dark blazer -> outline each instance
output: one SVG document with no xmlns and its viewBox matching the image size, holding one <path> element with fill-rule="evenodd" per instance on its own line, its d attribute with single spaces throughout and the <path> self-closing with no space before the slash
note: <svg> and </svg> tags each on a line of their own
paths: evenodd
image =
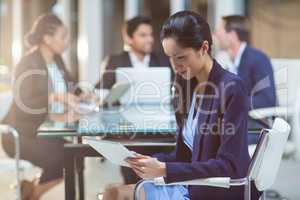
<svg viewBox="0 0 300 200">
<path fill-rule="evenodd" d="M 49 90 L 51 90 L 52 86 L 51 80 L 48 80 L 48 72 L 45 60 L 43 58 L 39 49 L 35 49 L 24 56 L 21 60 L 16 67 L 14 77 L 14 88 L 13 86 L 14 100 L 10 110 L 7 115 L 4 119 L 3 123 L 11 125 L 18 130 L 21 136 L 30 137 L 36 137 L 38 127 L 44 122 L 48 114 L 48 100 Z M 63 75 L 69 90 L 73 83 L 75 83 L 69 74 L 66 69 L 63 61 L 60 56 L 56 56 L 55 61 L 57 65 L 63 74 Z"/>
<path fill-rule="evenodd" d="M 198 122 L 196 134 L 194 140 L 192 153 L 183 141 L 183 127 L 178 127 L 176 149 L 170 154 L 159 154 L 153 155 L 161 161 L 166 162 L 166 175 L 165 180 L 167 183 L 184 181 L 193 179 L 213 177 L 222 177 L 241 178 L 246 176 L 248 167 L 250 163 L 250 159 L 248 151 L 247 137 L 248 100 L 246 90 L 244 85 L 239 77 L 226 71 L 214 60 L 213 68 L 210 73 L 208 81 L 212 85 L 205 88 L 205 95 L 213 95 L 213 97 L 204 98 L 201 105 L 201 112 L 198 117 Z M 243 187 L 233 187 L 229 189 L 201 186 L 189 186 L 189 195 L 192 200 L 239 200 L 243 199 Z M 257 196 L 252 199 L 258 199 Z"/>
<path fill-rule="evenodd" d="M 273 71 L 271 63 L 268 57 L 262 52 L 248 45 L 247 45 L 242 55 L 240 64 L 238 67 L 238 74 L 245 83 L 248 91 L 248 95 L 253 98 L 250 98 L 250 109 L 253 109 L 276 106 L 276 95 L 274 79 L 273 75 Z"/>
<path fill-rule="evenodd" d="M 115 70 L 120 67 L 132 67 L 132 64 L 130 60 L 129 53 L 125 51 L 124 50 L 121 54 L 115 55 L 110 56 L 106 66 L 105 67 L 105 72 L 104 72 L 102 77 L 99 82 L 95 85 L 95 88 L 100 88 L 109 89 L 113 86 L 116 81 Z M 151 53 L 150 56 L 150 61 L 149 66 L 171 66 L 167 57 L 159 54 Z"/>
</svg>

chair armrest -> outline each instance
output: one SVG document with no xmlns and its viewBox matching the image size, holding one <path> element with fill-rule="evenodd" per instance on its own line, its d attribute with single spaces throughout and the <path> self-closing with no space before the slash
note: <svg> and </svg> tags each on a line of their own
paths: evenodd
<svg viewBox="0 0 300 200">
<path fill-rule="evenodd" d="M 178 182 L 173 183 L 165 184 L 164 179 L 161 177 L 154 179 L 154 184 L 159 185 L 196 185 L 200 186 L 200 185 L 216 187 L 229 188 L 230 188 L 230 180 L 232 180 L 228 177 L 219 177 L 207 178 L 190 180 L 186 181 Z"/>
<path fill-rule="evenodd" d="M 19 135 L 17 131 L 12 127 L 8 125 L 0 124 L 0 134 L 11 134 L 14 138 L 18 140 L 19 139 Z"/>
<path fill-rule="evenodd" d="M 145 183 L 152 183 L 159 186 L 166 185 L 190 185 L 207 186 L 218 187 L 227 188 L 227 189 L 231 187 L 232 186 L 242 186 L 248 184 L 249 184 L 249 180 L 246 178 L 236 179 L 232 179 L 229 177 L 214 177 L 210 178 L 198 179 L 180 182 L 166 184 L 163 177 L 159 177 L 151 180 L 142 180 L 137 183 L 134 190 L 134 200 L 140 200 L 140 192 Z"/>
<path fill-rule="evenodd" d="M 273 117 L 285 117 L 289 114 L 292 114 L 288 112 L 289 108 L 287 107 L 281 106 L 283 107 L 272 107 L 256 109 L 250 110 L 248 114 L 249 114 L 250 117 L 257 120 L 262 119 Z"/>
</svg>

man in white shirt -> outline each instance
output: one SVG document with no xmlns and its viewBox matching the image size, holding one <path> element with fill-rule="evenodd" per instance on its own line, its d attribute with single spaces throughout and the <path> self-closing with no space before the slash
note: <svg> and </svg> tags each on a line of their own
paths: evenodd
<svg viewBox="0 0 300 200">
<path fill-rule="evenodd" d="M 116 81 L 115 70 L 120 67 L 127 67 L 142 68 L 162 66 L 171 66 L 167 57 L 161 54 L 154 53 L 152 52 L 154 43 L 153 30 L 150 19 L 146 17 L 141 16 L 137 16 L 125 22 L 125 31 L 123 35 L 125 42 L 127 46 L 127 51 L 124 51 L 119 54 L 115 55 L 111 55 L 104 66 L 101 70 L 104 71 L 103 75 L 100 80 L 95 87 L 97 88 L 110 89 Z"/>
</svg>

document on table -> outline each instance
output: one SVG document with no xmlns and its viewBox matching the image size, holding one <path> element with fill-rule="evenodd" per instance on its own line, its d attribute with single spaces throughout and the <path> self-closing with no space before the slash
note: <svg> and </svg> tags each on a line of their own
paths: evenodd
<svg viewBox="0 0 300 200">
<path fill-rule="evenodd" d="M 129 157 L 134 157 L 134 153 L 121 144 L 117 142 L 108 141 L 93 139 L 95 138 L 85 138 L 84 141 L 85 143 L 90 145 L 90 146 L 98 152 L 104 157 L 108 160 L 117 165 L 119 165 L 129 167 L 128 163 L 124 160 Z"/>
<path fill-rule="evenodd" d="M 95 103 L 80 102 L 77 106 L 76 108 L 75 106 L 76 111 L 81 114 L 87 114 L 93 112 L 98 112 L 99 110 L 99 105 L 98 105 Z"/>
</svg>

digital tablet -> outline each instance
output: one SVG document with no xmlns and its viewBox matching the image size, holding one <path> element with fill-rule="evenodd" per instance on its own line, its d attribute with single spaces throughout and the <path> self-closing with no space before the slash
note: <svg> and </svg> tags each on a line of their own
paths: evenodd
<svg viewBox="0 0 300 200">
<path fill-rule="evenodd" d="M 104 157 L 111 162 L 117 165 L 128 167 L 129 167 L 129 164 L 124 160 L 129 157 L 134 157 L 134 153 L 121 144 L 121 143 L 109 141 L 99 140 L 92 138 L 84 138 L 84 143 L 88 144 L 89 145 L 98 152 Z"/>
</svg>

